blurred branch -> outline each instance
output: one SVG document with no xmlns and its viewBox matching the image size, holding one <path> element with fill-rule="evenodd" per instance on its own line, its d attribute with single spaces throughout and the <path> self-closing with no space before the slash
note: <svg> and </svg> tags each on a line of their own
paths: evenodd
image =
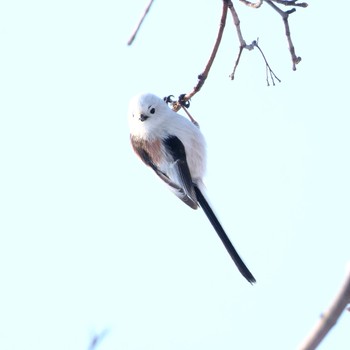
<svg viewBox="0 0 350 350">
<path fill-rule="evenodd" d="M 148 13 L 151 6 L 154 0 L 150 0 L 150 1 L 146 7 L 143 14 L 140 19 L 130 38 L 126 44 L 130 46 L 133 42 L 147 14 Z"/>
<path fill-rule="evenodd" d="M 100 334 L 94 334 L 91 340 L 89 345 L 88 350 L 93 350 L 97 349 L 98 346 L 105 337 L 107 335 L 108 331 L 107 329 L 103 330 Z"/>
<path fill-rule="evenodd" d="M 301 345 L 298 349 L 301 350 L 313 350 L 317 348 L 317 347 L 336 323 L 342 313 L 347 307 L 350 302 L 350 261 L 347 267 L 346 277 L 343 284 L 338 293 L 335 297 L 330 306 L 326 312 L 322 314 L 320 319 L 317 323 L 314 328 Z"/>
<path fill-rule="evenodd" d="M 298 3 L 299 0 L 271 0 L 277 3 L 282 4 L 286 6 L 294 6 L 306 8 L 308 5 L 308 4 L 304 2 L 302 3 Z"/>
<path fill-rule="evenodd" d="M 262 5 L 263 1 L 264 0 L 259 0 L 255 3 L 245 0 L 239 0 L 249 7 L 255 8 L 259 8 Z"/>
</svg>

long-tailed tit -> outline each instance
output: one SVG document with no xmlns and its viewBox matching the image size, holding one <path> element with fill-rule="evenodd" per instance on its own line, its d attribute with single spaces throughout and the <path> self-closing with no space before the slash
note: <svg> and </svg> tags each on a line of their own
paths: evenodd
<svg viewBox="0 0 350 350">
<path fill-rule="evenodd" d="M 136 96 L 131 100 L 128 115 L 131 143 L 134 150 L 141 160 L 157 174 L 181 200 L 193 209 L 202 208 L 222 241 L 231 257 L 242 274 L 250 283 L 254 283 L 255 279 L 238 254 L 207 201 L 204 195 L 204 185 L 202 180 L 206 166 L 206 145 L 205 140 L 198 126 L 179 114 L 170 109 L 165 101 L 154 95 L 148 93 Z"/>
</svg>

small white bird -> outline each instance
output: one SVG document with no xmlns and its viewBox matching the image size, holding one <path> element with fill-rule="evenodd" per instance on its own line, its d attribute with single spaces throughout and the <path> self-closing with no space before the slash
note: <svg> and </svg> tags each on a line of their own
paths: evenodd
<svg viewBox="0 0 350 350">
<path fill-rule="evenodd" d="M 152 94 L 146 93 L 134 97 L 130 102 L 128 116 L 131 143 L 134 150 L 141 160 L 155 172 L 183 202 L 195 210 L 200 206 L 204 211 L 242 275 L 252 284 L 256 281 L 254 277 L 241 259 L 204 196 L 204 185 L 202 180 L 206 167 L 206 145 L 204 137 L 198 126 L 171 109 L 164 100 Z"/>
</svg>

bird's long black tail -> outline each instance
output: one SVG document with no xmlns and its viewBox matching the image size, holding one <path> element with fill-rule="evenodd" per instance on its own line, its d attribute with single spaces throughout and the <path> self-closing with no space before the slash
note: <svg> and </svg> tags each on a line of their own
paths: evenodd
<svg viewBox="0 0 350 350">
<path fill-rule="evenodd" d="M 195 184 L 194 186 L 196 195 L 199 203 L 212 225 L 216 231 L 227 250 L 239 270 L 244 277 L 251 283 L 255 283 L 256 281 L 254 277 L 242 260 L 224 230 L 213 211 L 199 188 Z"/>
</svg>

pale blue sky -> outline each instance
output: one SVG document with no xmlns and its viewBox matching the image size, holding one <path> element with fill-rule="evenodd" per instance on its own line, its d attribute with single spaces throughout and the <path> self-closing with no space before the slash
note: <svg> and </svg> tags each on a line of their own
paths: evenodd
<svg viewBox="0 0 350 350">
<path fill-rule="evenodd" d="M 221 1 L 199 1 L 155 2 L 133 46 L 127 48 L 126 43 L 147 1 L 132 2 L 75 0 L 55 2 L 37 1 L 2 1 L 0 7 L 0 160 L 1 164 L 0 181 L 0 349 L 73 350 L 86 349 L 92 335 L 105 329 L 109 332 L 98 349 L 104 350 L 241 349 L 296 349 L 341 285 L 350 255 L 350 187 L 348 87 L 349 71 L 348 31 L 346 27 L 350 6 L 346 1 L 339 7 L 312 0 L 308 9 L 298 9 L 290 21 L 296 52 L 304 59 L 293 73 L 281 18 L 266 5 L 257 11 L 236 3 L 245 39 L 249 42 L 257 38 L 281 84 L 266 88 L 264 63 L 258 52 L 244 52 L 234 81 L 228 80 L 239 47 L 230 16 L 221 47 L 205 87 L 192 101 L 190 111 L 199 122 L 208 144 L 208 168 L 206 182 L 210 199 L 230 237 L 258 281 L 255 286 L 250 286 L 238 272 L 203 213 L 186 208 L 133 154 L 130 147 L 126 117 L 129 98 L 142 90 L 162 95 L 186 93 L 193 87 L 211 52 L 221 12 Z M 350 348 L 350 318 L 346 313 L 321 346 L 321 350 Z"/>
</svg>

